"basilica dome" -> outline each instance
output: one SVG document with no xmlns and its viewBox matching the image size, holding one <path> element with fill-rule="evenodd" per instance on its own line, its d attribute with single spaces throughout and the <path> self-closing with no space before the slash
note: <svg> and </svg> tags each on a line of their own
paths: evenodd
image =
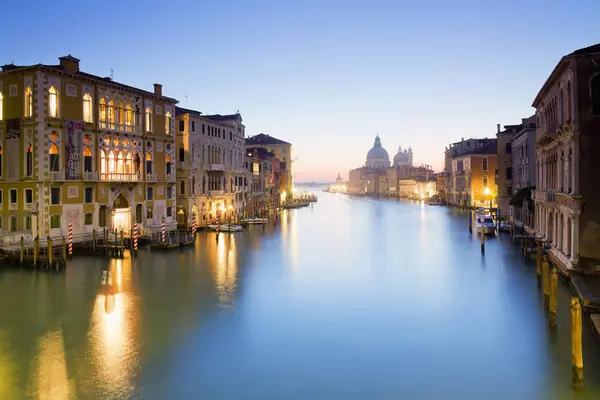
<svg viewBox="0 0 600 400">
<path fill-rule="evenodd" d="M 403 150 L 401 146 L 400 146 L 397 153 L 394 157 L 393 162 L 393 166 L 410 165 L 412 166 L 412 156 L 413 156 L 411 148 Z"/>
<path fill-rule="evenodd" d="M 375 139 L 374 145 L 367 154 L 366 163 L 366 167 L 377 168 L 390 168 L 390 159 L 387 151 L 382 147 L 380 139 L 378 135 Z"/>
</svg>

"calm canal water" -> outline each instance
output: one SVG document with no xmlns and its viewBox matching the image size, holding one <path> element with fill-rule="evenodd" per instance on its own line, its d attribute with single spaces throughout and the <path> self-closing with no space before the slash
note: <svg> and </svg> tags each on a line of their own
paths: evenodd
<svg viewBox="0 0 600 400">
<path fill-rule="evenodd" d="M 314 207 L 284 213 L 277 227 L 257 228 L 221 237 L 217 245 L 213 233 L 200 232 L 195 248 L 167 253 L 142 252 L 137 260 L 74 259 L 64 275 L 0 269 L 0 399 L 336 399 L 460 399 L 600 399 L 600 349 L 586 324 L 584 331 L 585 390 L 572 391 L 568 304 L 570 294 L 566 285 L 560 284 L 557 332 L 549 334 L 532 265 L 525 265 L 507 237 L 489 240 L 482 258 L 478 240 L 468 234 L 466 216 L 460 211 L 414 203 L 357 198 L 323 193 Z"/>
</svg>

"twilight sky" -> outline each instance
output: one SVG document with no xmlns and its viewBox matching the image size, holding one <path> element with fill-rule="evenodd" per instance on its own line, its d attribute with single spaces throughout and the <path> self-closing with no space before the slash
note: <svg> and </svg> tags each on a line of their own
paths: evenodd
<svg viewBox="0 0 600 400">
<path fill-rule="evenodd" d="M 316 0 L 188 1 L 152 1 L 148 0 L 105 3 L 72 1 L 44 2 L 15 7 L 3 22 L 4 38 L 0 64 L 58 63 L 58 57 L 69 53 L 81 59 L 82 70 L 107 77 L 113 68 L 115 80 L 151 91 L 154 82 L 163 83 L 163 94 L 180 100 L 180 105 L 209 113 L 232 113 L 240 109 L 248 135 L 264 132 L 291 142 L 298 158 L 294 165 L 297 181 L 315 180 L 332 181 L 339 171 L 345 178 L 349 169 L 362 165 L 377 132 L 392 159 L 399 145 L 413 147 L 416 164 L 426 163 L 441 170 L 444 146 L 463 137 L 495 135 L 497 123 L 512 125 L 535 111 L 530 107 L 535 95 L 562 55 L 600 41 L 598 18 L 600 1 L 497 0 L 341 1 Z"/>
</svg>

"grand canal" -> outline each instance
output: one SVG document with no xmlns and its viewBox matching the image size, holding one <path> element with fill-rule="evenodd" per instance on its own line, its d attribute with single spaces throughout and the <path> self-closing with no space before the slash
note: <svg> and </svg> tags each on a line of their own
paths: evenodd
<svg viewBox="0 0 600 400">
<path fill-rule="evenodd" d="M 319 193 L 319 203 L 312 208 L 284 212 L 276 227 L 256 228 L 240 233 L 222 235 L 217 244 L 213 233 L 199 233 L 195 248 L 167 253 L 141 252 L 138 259 L 74 258 L 64 275 L 0 269 L 0 399 L 221 399 L 369 399 L 374 398 L 485 399 L 600 399 L 600 346 L 585 323 L 584 336 L 585 389 L 576 392 L 571 389 L 571 362 L 568 305 L 570 293 L 565 284 L 559 284 L 557 331 L 549 333 L 535 277 L 535 266 L 525 264 L 506 236 L 489 240 L 483 258 L 476 237 L 468 234 L 466 216 L 461 211 L 415 203 L 346 197 L 342 195 Z"/>
</svg>

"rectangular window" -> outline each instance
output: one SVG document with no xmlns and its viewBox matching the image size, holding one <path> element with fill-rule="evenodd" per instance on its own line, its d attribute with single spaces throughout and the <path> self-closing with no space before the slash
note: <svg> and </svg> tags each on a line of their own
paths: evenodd
<svg viewBox="0 0 600 400">
<path fill-rule="evenodd" d="M 167 199 L 172 199 L 172 190 L 173 190 L 172 186 L 167 186 Z"/>
<path fill-rule="evenodd" d="M 205 124 L 202 124 L 202 134 L 205 134 Z"/>
<path fill-rule="evenodd" d="M 25 189 L 25 203 L 28 204 L 32 204 L 33 202 L 33 190 L 31 189 Z"/>
<path fill-rule="evenodd" d="M 136 207 L 136 223 L 141 223 L 142 221 L 142 204 L 137 204 Z"/>
<path fill-rule="evenodd" d="M 32 228 L 31 223 L 32 225 L 32 219 L 29 215 L 24 218 L 25 227 L 25 231 L 26 230 L 30 231 Z"/>
<path fill-rule="evenodd" d="M 146 174 L 152 174 L 152 162 L 151 160 L 147 160 L 146 163 Z"/>
<path fill-rule="evenodd" d="M 191 128 L 192 132 L 195 132 L 195 121 L 191 121 Z"/>
<path fill-rule="evenodd" d="M 172 207 L 167 207 L 167 215 L 165 216 L 170 217 L 172 216 Z"/>
<path fill-rule="evenodd" d="M 61 216 L 59 215 L 52 215 L 51 218 L 50 225 L 52 229 L 60 228 L 60 220 Z"/>
<path fill-rule="evenodd" d="M 76 86 L 67 84 L 66 87 L 66 95 L 72 97 L 76 97 L 77 93 Z"/>
<path fill-rule="evenodd" d="M 506 178 L 508 179 L 512 179 L 512 169 L 511 167 L 507 167 L 506 170 Z"/>
<path fill-rule="evenodd" d="M 90 204 L 88 203 L 93 203 L 93 187 L 86 187 L 84 193 L 84 202 Z"/>
<path fill-rule="evenodd" d="M 98 225 L 101 227 L 105 227 L 106 225 L 106 213 L 107 207 L 103 205 L 104 206 L 100 206 L 99 211 L 99 221 Z"/>
<path fill-rule="evenodd" d="M 84 225 L 93 225 L 93 213 L 87 213 L 85 214 L 84 215 Z"/>
<path fill-rule="evenodd" d="M 12 205 L 16 205 L 17 203 L 18 198 L 18 194 L 16 189 L 10 189 L 10 193 L 9 191 L 10 197 L 10 204 Z"/>
<path fill-rule="evenodd" d="M 147 190 L 147 200 L 153 200 L 153 189 L 152 187 L 148 187 Z"/>
<path fill-rule="evenodd" d="M 505 146 L 505 151 L 507 154 L 511 153 L 512 148 L 511 143 L 506 143 Z"/>
<path fill-rule="evenodd" d="M 60 204 L 60 188 L 56 187 L 52 187 L 51 190 L 51 204 L 54 205 Z"/>
<path fill-rule="evenodd" d="M 10 219 L 10 231 L 12 232 L 16 232 L 18 228 L 18 224 L 17 226 L 18 220 L 16 216 L 11 216 Z"/>
<path fill-rule="evenodd" d="M 60 171 L 60 167 L 59 154 L 52 154 L 52 153 L 49 155 L 50 171 L 56 172 Z"/>
<path fill-rule="evenodd" d="M 147 211 L 147 218 L 148 220 L 152 220 L 153 216 L 153 214 L 152 209 L 148 208 Z"/>
<path fill-rule="evenodd" d="M 230 133 L 229 137 L 230 136 L 229 140 L 232 141 L 233 137 L 232 139 L 232 133 L 230 130 L 229 135 Z"/>
<path fill-rule="evenodd" d="M 84 172 L 92 172 L 92 157 L 90 156 L 84 156 Z"/>
<path fill-rule="evenodd" d="M 157 115 L 162 115 L 162 107 L 158 105 L 155 106 L 155 111 Z"/>
<path fill-rule="evenodd" d="M 183 120 L 180 120 L 179 123 L 179 131 L 182 132 L 184 131 L 184 127 L 185 123 Z"/>
<path fill-rule="evenodd" d="M 9 90 L 9 95 L 10 97 L 14 97 L 17 96 L 18 88 L 18 86 L 16 85 L 10 85 Z"/>
<path fill-rule="evenodd" d="M 512 186 L 507 186 L 507 191 L 506 195 L 508 196 L 512 196 L 513 189 Z"/>
</svg>

